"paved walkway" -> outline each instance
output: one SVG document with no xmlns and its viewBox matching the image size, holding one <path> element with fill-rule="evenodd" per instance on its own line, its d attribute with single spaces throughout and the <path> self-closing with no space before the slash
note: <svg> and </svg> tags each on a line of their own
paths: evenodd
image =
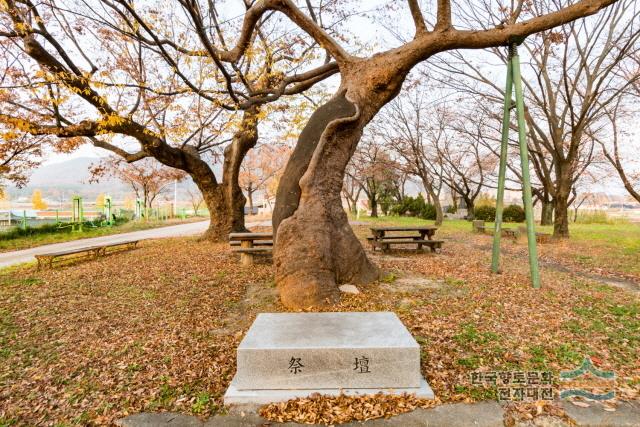
<svg viewBox="0 0 640 427">
<path fill-rule="evenodd" d="M 115 243 L 131 240 L 136 240 L 151 239 L 197 235 L 202 233 L 207 229 L 209 221 L 195 222 L 151 229 L 91 238 L 82 239 L 54 244 L 45 245 L 18 251 L 0 253 L 0 268 L 36 260 L 34 255 L 43 253 L 75 249 L 95 245 Z M 260 222 L 246 223 L 247 227 L 264 225 L 264 221 Z M 269 220 L 266 225 L 270 225 Z"/>
<path fill-rule="evenodd" d="M 438 406 L 432 409 L 418 409 L 412 412 L 385 419 L 378 419 L 365 422 L 357 422 L 340 425 L 344 427 L 500 427 L 506 426 L 503 407 L 494 400 L 471 404 L 458 403 Z M 594 403 L 588 408 L 577 407 L 567 402 L 560 402 L 571 422 L 545 415 L 532 421 L 520 421 L 515 423 L 515 427 L 638 427 L 640 418 L 640 403 L 621 402 L 615 412 L 606 412 L 600 404 Z M 301 424 L 270 422 L 252 413 L 237 415 L 217 415 L 203 421 L 193 416 L 170 413 L 139 413 L 116 421 L 116 425 L 123 427 L 243 427 L 265 426 L 280 427 L 297 427 Z"/>
</svg>

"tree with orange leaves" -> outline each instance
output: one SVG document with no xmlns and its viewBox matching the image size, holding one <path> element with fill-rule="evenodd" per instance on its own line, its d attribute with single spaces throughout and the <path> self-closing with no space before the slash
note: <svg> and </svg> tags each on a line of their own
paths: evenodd
<svg viewBox="0 0 640 427">
<path fill-rule="evenodd" d="M 93 165 L 90 170 L 92 182 L 99 182 L 100 179 L 107 178 L 115 178 L 128 185 L 133 191 L 138 199 L 142 200 L 145 208 L 151 208 L 153 203 L 159 195 L 170 189 L 170 185 L 176 181 L 180 181 L 186 178 L 186 174 L 183 171 L 165 166 L 158 162 L 152 159 L 144 159 L 134 163 L 128 163 L 121 158 L 115 156 L 111 156 Z"/>
<path fill-rule="evenodd" d="M 252 214 L 254 209 L 253 200 L 254 193 L 262 191 L 265 196 L 265 200 L 269 198 L 269 187 L 273 187 L 271 183 L 283 169 L 290 153 L 289 147 L 284 146 L 263 145 L 258 148 L 251 151 L 247 156 L 241 167 L 239 178 L 240 185 L 247 195 L 249 206 L 249 212 Z"/>
</svg>

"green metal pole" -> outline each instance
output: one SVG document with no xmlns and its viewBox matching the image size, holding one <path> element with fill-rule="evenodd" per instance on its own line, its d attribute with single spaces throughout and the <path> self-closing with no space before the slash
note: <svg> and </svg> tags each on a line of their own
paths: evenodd
<svg viewBox="0 0 640 427">
<path fill-rule="evenodd" d="M 520 69 L 520 63 L 516 44 L 510 45 L 510 53 L 513 63 L 513 77 L 515 89 L 519 141 L 523 184 L 523 196 L 525 208 L 530 267 L 532 286 L 535 288 L 540 288 L 540 281 L 537 255 L 536 238 L 534 225 L 532 195 L 529 169 L 528 152 L 524 114 L 524 103 Z"/>
<path fill-rule="evenodd" d="M 496 205 L 495 228 L 493 243 L 492 262 L 492 272 L 499 273 L 501 228 L 502 224 L 503 206 L 504 192 L 505 188 L 507 153 L 509 135 L 510 115 L 510 111 L 512 99 L 513 82 L 512 73 L 512 59 L 510 56 L 507 65 L 507 73 L 504 106 L 502 128 L 502 134 L 500 154 L 498 185 Z"/>
</svg>

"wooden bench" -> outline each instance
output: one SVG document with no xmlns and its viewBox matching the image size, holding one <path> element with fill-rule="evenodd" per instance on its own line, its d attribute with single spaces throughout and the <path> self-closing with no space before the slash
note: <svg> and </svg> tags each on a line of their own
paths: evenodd
<svg viewBox="0 0 640 427">
<path fill-rule="evenodd" d="M 435 226 L 399 226 L 397 227 L 371 227 L 372 235 L 373 236 L 366 238 L 371 245 L 373 250 L 379 249 L 385 252 L 389 250 L 392 245 L 416 245 L 416 250 L 421 251 L 424 246 L 428 246 L 435 253 L 437 249 L 441 249 L 444 241 L 432 239 L 437 229 Z M 416 232 L 419 234 L 409 235 L 405 234 L 395 235 L 386 235 L 387 232 Z"/>
<path fill-rule="evenodd" d="M 552 239 L 552 235 L 548 233 L 540 232 L 536 232 L 535 234 L 536 238 L 536 242 L 542 244 L 546 243 L 550 243 Z M 527 236 L 527 227 L 525 226 L 519 226 L 518 229 L 520 233 L 521 236 Z"/>
<path fill-rule="evenodd" d="M 254 247 L 255 246 L 273 246 L 273 240 L 258 240 L 253 242 Z M 241 241 L 234 240 L 236 241 L 230 241 L 230 246 L 234 247 L 241 246 Z"/>
<path fill-rule="evenodd" d="M 115 252 L 121 250 L 127 250 L 134 249 L 139 241 L 137 240 L 118 242 L 91 246 L 61 251 L 40 254 L 36 254 L 35 257 L 38 263 L 38 271 L 42 266 L 47 266 L 52 269 L 54 261 L 59 260 L 65 260 L 87 258 L 96 258 L 99 256 L 104 256 L 108 253 Z"/>
<path fill-rule="evenodd" d="M 486 229 L 485 222 L 482 220 L 473 220 L 472 223 L 472 228 L 473 232 L 480 233 L 485 233 Z"/>
<path fill-rule="evenodd" d="M 258 233 L 229 233 L 230 245 L 232 247 L 232 251 L 240 254 L 240 261 L 243 266 L 249 266 L 254 264 L 254 255 L 271 254 L 273 250 L 273 234 L 268 232 Z"/>
<path fill-rule="evenodd" d="M 512 238 L 510 239 L 516 240 L 520 237 L 520 233 L 517 229 L 507 228 L 501 228 L 502 237 Z"/>
<path fill-rule="evenodd" d="M 538 232 L 536 232 L 536 242 L 542 244 L 551 242 L 552 238 L 552 235 L 548 233 Z"/>
<path fill-rule="evenodd" d="M 385 252 L 389 250 L 391 245 L 416 245 L 416 250 L 421 251 L 424 246 L 428 246 L 432 252 L 436 252 L 436 249 L 441 249 L 444 242 L 443 240 L 417 239 L 411 238 L 407 238 L 403 236 L 391 236 L 389 237 L 371 241 L 373 248 L 378 248 Z"/>
</svg>

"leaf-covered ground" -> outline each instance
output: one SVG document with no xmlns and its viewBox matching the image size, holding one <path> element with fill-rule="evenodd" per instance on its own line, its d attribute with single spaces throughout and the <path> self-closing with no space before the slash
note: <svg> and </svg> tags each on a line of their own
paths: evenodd
<svg viewBox="0 0 640 427">
<path fill-rule="evenodd" d="M 240 267 L 237 259 L 224 244 L 203 243 L 191 238 L 145 242 L 140 249 L 39 273 L 30 267 L 0 273 L 0 424 L 37 425 L 109 424 L 118 417 L 141 411 L 174 411 L 205 416 L 225 410 L 220 400 L 235 371 L 235 348 L 258 312 L 285 310 L 277 301 L 270 262 L 261 263 L 248 270 Z M 345 296 L 341 303 L 326 310 L 341 311 L 396 311 L 422 346 L 422 371 L 442 402 L 494 399 L 496 391 L 471 386 L 469 375 L 473 370 L 555 370 L 574 368 L 588 354 L 600 368 L 617 372 L 617 393 L 624 398 L 635 398 L 640 388 L 640 300 L 638 292 L 608 286 L 581 275 L 567 254 L 574 249 L 571 242 L 541 246 L 541 257 L 553 257 L 555 264 L 570 266 L 570 273 L 556 268 L 542 268 L 543 289 L 535 290 L 529 286 L 525 243 L 504 242 L 503 275 L 489 274 L 491 237 L 471 234 L 466 227 L 447 227 L 437 234 L 447 240 L 442 254 L 393 253 L 388 255 L 373 254 L 373 259 L 387 272 L 383 281 L 361 288 L 362 294 Z M 363 225 L 354 227 L 363 239 L 369 230 Z"/>
</svg>

